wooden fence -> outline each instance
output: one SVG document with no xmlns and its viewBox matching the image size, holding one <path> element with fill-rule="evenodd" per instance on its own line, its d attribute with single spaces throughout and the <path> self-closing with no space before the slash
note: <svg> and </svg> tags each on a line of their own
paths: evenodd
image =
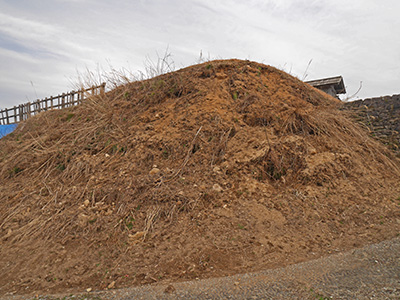
<svg viewBox="0 0 400 300">
<path fill-rule="evenodd" d="M 54 109 L 60 109 L 77 105 L 81 103 L 85 99 L 93 95 L 101 94 L 105 92 L 105 83 L 100 84 L 102 85 L 97 86 L 93 86 L 89 88 L 77 91 L 73 91 L 56 96 L 52 96 L 44 99 L 19 105 L 12 108 L 0 110 L 0 125 L 4 125 L 18 123 L 26 119 L 43 111 Z"/>
</svg>

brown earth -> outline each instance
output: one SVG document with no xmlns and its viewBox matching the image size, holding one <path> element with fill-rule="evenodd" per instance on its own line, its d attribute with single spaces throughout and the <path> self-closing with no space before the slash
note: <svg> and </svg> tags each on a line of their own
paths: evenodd
<svg viewBox="0 0 400 300">
<path fill-rule="evenodd" d="M 0 140 L 0 273 L 0 295 L 66 292 L 70 290 L 100 289 L 221 276 L 284 266 L 392 238 L 398 234 L 400 227 L 400 180 L 399 161 L 392 153 L 339 111 L 340 102 L 272 67 L 248 61 L 229 60 L 208 62 L 148 80 L 126 84 L 104 95 L 92 98 L 78 107 L 43 113 L 19 125 L 15 132 Z"/>
</svg>

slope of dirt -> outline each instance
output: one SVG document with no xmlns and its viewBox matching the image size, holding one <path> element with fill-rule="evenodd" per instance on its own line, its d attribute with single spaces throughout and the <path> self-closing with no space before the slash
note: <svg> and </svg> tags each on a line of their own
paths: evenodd
<svg viewBox="0 0 400 300">
<path fill-rule="evenodd" d="M 14 133 L 0 140 L 0 273 L 0 295 L 15 293 L 63 292 L 73 289 L 99 289 L 220 276 L 283 266 L 395 237 L 400 228 L 400 183 L 399 161 L 384 146 L 373 140 L 361 129 L 338 110 L 338 101 L 274 68 L 249 61 L 227 60 L 197 65 L 145 81 L 131 83 L 89 100 L 77 107 L 43 113 L 21 124 Z"/>
</svg>

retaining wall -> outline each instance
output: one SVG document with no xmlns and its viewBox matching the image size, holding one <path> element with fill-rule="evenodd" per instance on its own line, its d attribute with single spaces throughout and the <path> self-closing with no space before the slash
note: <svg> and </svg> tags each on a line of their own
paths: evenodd
<svg viewBox="0 0 400 300">
<path fill-rule="evenodd" d="M 397 152 L 397 156 L 400 156 L 400 95 L 394 95 L 367 99 L 344 103 L 343 109 L 351 112 L 356 120 L 364 124 L 371 132 L 371 134 L 380 140 L 390 148 Z"/>
</svg>

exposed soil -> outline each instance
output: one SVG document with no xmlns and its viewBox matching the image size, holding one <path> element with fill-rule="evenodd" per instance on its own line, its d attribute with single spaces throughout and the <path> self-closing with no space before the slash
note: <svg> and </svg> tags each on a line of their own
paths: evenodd
<svg viewBox="0 0 400 300">
<path fill-rule="evenodd" d="M 300 300 L 355 299 L 400 299 L 400 237 L 394 239 L 333 255 L 280 268 L 264 270 L 263 271 L 216 278 L 212 278 L 174 283 L 160 283 L 109 290 L 51 295 L 46 295 L 35 297 L 36 300 L 124 300 L 139 299 L 154 300 L 183 299 L 208 300 L 212 299 L 259 300 L 270 299 L 285 300 L 289 299 Z M 7 296 L 0 299 L 7 300 L 34 300 L 28 296 Z"/>
<path fill-rule="evenodd" d="M 145 81 L 130 83 L 101 96 L 91 98 L 78 107 L 43 113 L 19 125 L 15 132 L 0 140 L 0 295 L 64 292 L 79 289 L 100 289 L 221 276 L 284 266 L 395 237 L 400 229 L 400 181 L 399 160 L 380 143 L 368 137 L 367 133 L 338 110 L 339 101 L 272 67 L 248 61 L 228 60 L 201 64 Z"/>
</svg>

